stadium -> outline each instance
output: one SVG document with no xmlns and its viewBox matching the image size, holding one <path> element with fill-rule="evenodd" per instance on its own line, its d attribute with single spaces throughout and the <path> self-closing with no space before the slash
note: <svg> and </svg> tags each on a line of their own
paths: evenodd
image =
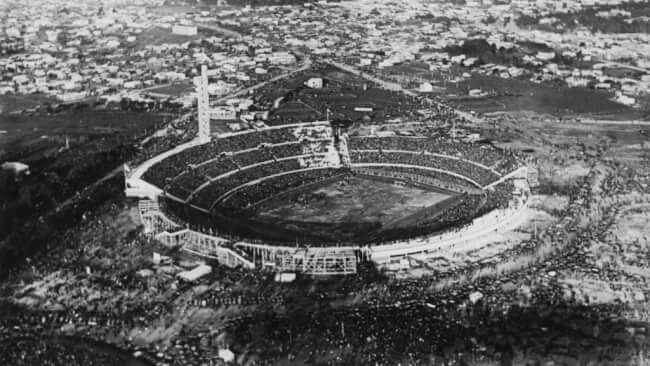
<svg viewBox="0 0 650 366">
<path fill-rule="evenodd" d="M 197 82 L 199 99 L 198 116 L 199 132 L 197 138 L 151 158 L 126 174 L 126 195 L 138 198 L 141 217 L 146 231 L 161 242 L 232 267 L 265 268 L 279 272 L 299 272 L 311 275 L 353 274 L 361 261 L 370 261 L 387 268 L 403 268 L 413 259 L 432 257 L 438 253 L 480 246 L 487 232 L 516 228 L 528 203 L 527 169 L 515 155 L 488 144 L 445 136 L 405 135 L 389 129 L 359 128 L 359 123 L 335 118 L 304 122 L 289 120 L 284 124 L 276 118 L 273 123 L 233 132 L 211 133 L 209 100 L 205 91 L 209 82 L 205 70 Z"/>
</svg>

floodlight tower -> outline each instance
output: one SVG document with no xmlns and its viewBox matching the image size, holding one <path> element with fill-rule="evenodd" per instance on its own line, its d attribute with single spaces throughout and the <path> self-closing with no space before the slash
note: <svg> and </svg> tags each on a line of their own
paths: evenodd
<svg viewBox="0 0 650 366">
<path fill-rule="evenodd" d="M 198 78 L 197 88 L 198 120 L 198 135 L 199 139 L 205 140 L 210 138 L 210 114 L 208 88 L 208 83 L 207 66 L 202 64 L 201 69 L 201 74 Z"/>
</svg>

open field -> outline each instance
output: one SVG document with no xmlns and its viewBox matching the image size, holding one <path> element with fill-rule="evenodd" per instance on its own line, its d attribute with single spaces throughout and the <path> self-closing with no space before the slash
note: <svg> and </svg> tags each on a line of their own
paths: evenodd
<svg viewBox="0 0 650 366">
<path fill-rule="evenodd" d="M 31 94 L 29 95 L 0 95 L 0 114 L 35 108 L 48 103 L 60 103 L 56 98 L 42 94 Z"/>
<path fill-rule="evenodd" d="M 43 152 L 49 149 L 63 147 L 66 135 L 69 139 L 71 146 L 89 139 L 89 136 L 115 136 L 121 134 L 128 134 L 153 128 L 157 124 L 162 122 L 167 118 L 163 114 L 121 111 L 100 111 L 89 109 L 82 110 L 71 110 L 56 114 L 20 115 L 0 115 L 0 130 L 7 132 L 0 134 L 0 156 L 3 148 L 10 149 L 14 153 L 26 150 L 31 151 L 27 158 L 40 158 L 38 151 Z"/>
<path fill-rule="evenodd" d="M 179 82 L 150 89 L 146 90 L 149 93 L 160 95 L 164 95 L 175 98 L 179 97 L 195 92 L 195 87 L 191 81 L 182 81 Z"/>
<path fill-rule="evenodd" d="M 149 46 L 154 46 L 164 44 L 179 44 L 199 39 L 200 34 L 193 36 L 185 36 L 172 33 L 171 29 L 167 29 L 159 27 L 147 29 L 136 37 L 135 46 L 138 49 L 143 49 Z"/>
<path fill-rule="evenodd" d="M 643 117 L 642 112 L 609 100 L 610 96 L 604 92 L 598 92 L 585 88 L 572 88 L 533 83 L 529 81 L 477 75 L 473 75 L 470 79 L 454 84 L 447 84 L 447 91 L 460 96 L 467 95 L 468 91 L 474 89 L 480 89 L 494 96 L 477 98 L 469 97 L 447 98 L 454 103 L 464 108 L 476 111 L 480 113 L 522 111 L 529 111 L 561 117 L 576 116 L 589 116 L 601 119 L 624 120 L 637 120 Z"/>
<path fill-rule="evenodd" d="M 451 195 L 437 191 L 430 191 L 410 186 L 401 186 L 369 179 L 352 178 L 343 180 L 305 192 L 265 203 L 258 213 L 256 220 L 270 221 L 279 226 L 298 231 L 305 231 L 324 238 L 347 240 L 364 237 L 390 222 L 412 214 L 426 207 L 437 204 L 447 199 Z"/>
</svg>

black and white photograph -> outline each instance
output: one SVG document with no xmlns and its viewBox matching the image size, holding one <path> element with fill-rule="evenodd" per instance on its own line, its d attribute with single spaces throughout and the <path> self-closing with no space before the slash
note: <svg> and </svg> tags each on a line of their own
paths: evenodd
<svg viewBox="0 0 650 366">
<path fill-rule="evenodd" d="M 650 366 L 650 0 L 0 0 L 0 366 Z"/>
</svg>

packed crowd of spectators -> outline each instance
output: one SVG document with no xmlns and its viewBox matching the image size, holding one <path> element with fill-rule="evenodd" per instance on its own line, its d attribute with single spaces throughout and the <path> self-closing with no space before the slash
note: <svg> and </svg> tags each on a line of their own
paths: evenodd
<svg viewBox="0 0 650 366">
<path fill-rule="evenodd" d="M 219 205 L 225 208 L 244 209 L 289 190 L 304 186 L 331 178 L 338 175 L 345 174 L 345 172 L 339 169 L 327 168 L 322 169 L 310 170 L 275 177 L 259 182 L 258 184 L 245 187 L 237 191 Z"/>
<path fill-rule="evenodd" d="M 499 179 L 498 175 L 490 170 L 467 161 L 456 159 L 443 157 L 422 152 L 395 152 L 382 150 L 372 151 L 363 151 L 351 150 L 350 155 L 351 163 L 372 163 L 401 164 L 426 167 L 437 169 L 458 174 L 468 178 L 476 182 L 481 186 L 485 186 Z"/>
<path fill-rule="evenodd" d="M 276 144 L 298 140 L 297 136 L 293 133 L 293 128 L 281 128 L 279 129 L 271 129 L 234 135 L 222 138 L 216 138 L 207 143 L 191 147 L 176 154 L 170 156 L 153 166 L 143 175 L 143 179 L 159 187 L 164 187 L 166 182 L 166 178 L 172 178 L 177 176 L 191 166 L 213 159 L 223 153 L 240 151 L 255 148 L 263 144 Z"/>
<path fill-rule="evenodd" d="M 397 118 L 406 118 L 412 120 L 419 120 L 427 118 L 427 114 L 420 113 L 422 110 L 435 109 L 426 99 L 409 95 L 399 92 L 378 87 L 376 83 L 348 73 L 342 74 L 339 69 L 324 64 L 315 66 L 308 70 L 295 73 L 293 77 L 279 80 L 261 87 L 258 91 L 254 100 L 256 108 L 260 110 L 270 110 L 271 112 L 265 123 L 269 125 L 279 125 L 298 122 L 325 119 L 328 115 L 332 118 L 340 118 L 356 121 L 364 121 L 370 123 L 382 123 Z M 323 82 L 323 88 L 310 88 L 305 85 L 306 81 L 312 77 L 321 78 Z M 355 110 L 355 108 L 370 108 L 370 110 Z M 447 115 L 433 112 L 441 118 Z"/>
<path fill-rule="evenodd" d="M 280 359 L 299 359 L 306 363 L 320 363 L 330 365 L 348 365 L 396 364 L 405 359 L 415 364 L 468 364 L 472 362 L 510 364 L 526 359 L 549 360 L 556 358 L 575 360 L 583 355 L 572 354 L 571 358 L 566 358 L 565 345 L 573 349 L 587 349 L 597 355 L 631 355 L 638 345 L 631 334 L 625 331 L 626 324 L 613 318 L 620 313 L 620 307 L 615 305 L 581 306 L 566 300 L 556 287 L 545 286 L 526 297 L 505 277 L 503 281 L 478 281 L 474 286 L 460 286 L 454 290 L 441 292 L 414 300 L 407 300 L 392 304 L 380 302 L 347 309 L 332 309 L 328 307 L 306 314 L 297 309 L 291 318 L 277 317 L 251 317 L 233 322 L 227 331 L 234 352 L 243 353 L 247 343 L 254 342 L 258 348 L 256 355 L 270 365 Z M 386 292 L 392 294 L 399 286 L 410 287 L 407 281 L 399 281 L 393 286 L 388 286 Z M 607 345 L 606 339 L 615 334 L 620 341 L 615 349 Z M 522 298 L 526 298 L 531 306 L 515 306 Z M 479 300 L 471 301 L 470 296 L 479 293 Z M 608 331 L 592 333 L 594 327 Z M 562 337 L 562 346 L 556 341 Z"/>
<path fill-rule="evenodd" d="M 515 190 L 514 183 L 507 181 L 500 183 L 489 189 L 485 190 L 486 198 L 485 203 L 482 207 L 480 211 L 482 213 L 488 212 L 497 209 L 503 209 L 507 208 L 512 198 L 513 193 Z"/>
<path fill-rule="evenodd" d="M 171 182 L 167 186 L 165 190 L 174 196 L 185 199 L 196 189 L 202 184 L 206 182 L 213 177 L 215 177 L 237 169 L 238 167 L 229 156 L 221 156 L 209 162 L 202 164 L 196 168 L 188 170 L 174 178 L 170 178 Z"/>
<path fill-rule="evenodd" d="M 508 173 L 516 168 L 517 160 L 514 154 L 504 150 L 498 149 L 489 144 L 479 143 L 467 143 L 446 138 L 391 137 L 351 137 L 349 140 L 349 150 L 399 150 L 421 152 L 426 151 L 431 153 L 452 156 L 493 168 L 502 174 Z"/>
<path fill-rule="evenodd" d="M 630 205 L 649 202 L 640 195 L 627 195 L 630 190 L 640 188 L 633 177 L 623 177 L 615 167 L 610 171 L 592 172 L 569 189 L 570 204 L 557 212 L 562 219 L 499 255 L 502 261 L 521 259 L 526 266 L 516 271 L 503 271 L 500 262 L 471 262 L 461 268 L 446 270 L 436 268 L 434 275 L 408 280 L 395 280 L 377 286 L 377 290 L 365 298 L 365 306 L 311 313 L 302 321 L 275 318 L 266 314 L 261 318 L 244 318 L 229 322 L 228 343 L 239 356 L 245 352 L 242 344 L 254 341 L 262 358 L 270 363 L 279 357 L 294 357 L 302 349 L 307 349 L 305 360 L 320 361 L 332 350 L 356 350 L 336 354 L 335 364 L 373 363 L 390 364 L 396 361 L 394 355 L 408 353 L 413 359 L 427 361 L 433 356 L 453 359 L 460 352 L 470 353 L 475 360 L 483 355 L 498 358 L 510 354 L 504 340 L 511 346 L 522 346 L 529 350 L 544 342 L 562 337 L 567 344 L 583 347 L 593 341 L 596 347 L 604 347 L 601 354 L 610 357 L 612 349 L 601 346 L 615 338 L 626 346 L 638 341 L 647 350 L 647 339 L 636 337 L 625 330 L 625 322 L 610 323 L 608 317 L 619 309 L 618 305 L 592 305 L 589 297 L 572 288 L 567 294 L 556 279 L 556 272 L 571 271 L 583 273 L 585 278 L 600 280 L 615 286 L 617 281 L 637 283 L 646 279 L 642 276 L 623 272 L 615 268 L 596 266 L 588 249 L 595 240 L 615 246 L 607 237 L 619 214 Z M 137 326 L 145 326 L 169 311 L 165 304 L 157 301 L 145 306 L 122 299 L 113 301 L 105 296 L 89 301 L 88 290 L 100 289 L 102 293 L 112 294 L 117 288 L 149 296 L 150 283 L 133 279 L 133 269 L 128 269 L 115 276 L 101 275 L 82 286 L 64 283 L 55 291 L 69 294 L 79 305 L 61 311 L 12 316 L 8 322 L 0 316 L 0 334 L 29 335 L 28 329 L 37 333 L 71 324 L 83 324 L 91 339 L 97 328 L 127 329 Z M 81 275 L 84 247 L 68 243 L 80 241 L 65 239 L 64 257 L 49 255 L 32 263 L 35 270 L 44 274 L 60 271 Z M 283 302 L 287 299 L 268 296 L 252 297 L 234 292 L 225 294 L 217 291 L 192 300 L 192 305 L 208 307 Z M 486 205 L 501 209 L 507 204 L 513 183 L 504 182 L 485 192 Z M 26 354 L 25 350 L 30 349 L 36 354 L 49 351 L 41 345 L 13 341 L 4 353 L 11 361 Z M 201 337 L 186 337 L 183 333 L 176 342 L 181 345 L 170 352 L 183 353 L 193 361 L 203 356 L 194 354 Z M 431 290 L 448 277 L 453 285 L 440 290 Z M 453 339 L 473 337 L 477 342 L 455 344 Z M 62 355 L 65 364 L 77 364 L 73 356 Z M 539 255 L 542 246 L 553 248 L 553 254 Z M 93 219 L 93 230 L 99 230 L 107 225 Z M 525 313 L 513 303 L 524 303 L 532 309 Z M 476 292 L 482 296 L 478 302 L 467 300 Z M 636 323 L 636 327 L 648 332 L 647 325 Z M 136 246 L 141 245 L 138 238 L 128 238 Z M 592 332 L 594 325 L 606 331 Z M 518 341 L 524 334 L 528 345 Z M 490 275 L 477 276 L 487 270 Z M 83 365 L 85 356 L 78 355 Z M 106 236 L 94 235 L 95 240 Z"/>
<path fill-rule="evenodd" d="M 576 217 L 590 200 L 592 192 L 586 183 L 571 191 L 571 205 L 562 214 L 567 217 L 559 226 L 553 225 L 535 237 L 501 254 L 504 258 L 519 257 L 535 258 L 540 243 L 550 243 L 557 246 L 557 255 L 529 265 L 524 270 L 511 273 L 501 273 L 496 277 L 474 278 L 472 274 L 497 265 L 493 263 L 473 263 L 452 272 L 442 272 L 423 278 L 390 282 L 384 286 L 379 286 L 375 297 L 370 296 L 363 307 L 309 314 L 309 320 L 300 321 L 272 318 L 237 318 L 228 323 L 229 347 L 238 354 L 243 353 L 238 340 L 253 334 L 261 336 L 255 339 L 262 357 L 267 360 L 293 353 L 300 349 L 309 349 L 308 358 L 315 361 L 333 349 L 345 349 L 349 344 L 365 351 L 344 355 L 332 363 L 339 364 L 350 362 L 393 362 L 394 351 L 402 354 L 407 350 L 416 359 L 427 359 L 432 354 L 440 358 L 453 359 L 458 352 L 470 353 L 474 357 L 503 357 L 503 351 L 489 346 L 495 337 L 494 333 L 511 336 L 512 345 L 529 346 L 517 343 L 519 332 L 527 332 L 527 341 L 531 342 L 531 330 L 539 343 L 548 340 L 548 331 L 542 331 L 538 324 L 551 324 L 547 328 L 560 335 L 579 334 L 559 327 L 575 324 L 596 324 L 609 331 L 602 337 L 608 337 L 616 331 L 628 345 L 633 336 L 625 336 L 624 324 L 606 323 L 609 315 L 619 311 L 617 305 L 582 307 L 585 300 L 576 296 L 569 299 L 548 273 L 564 269 L 592 271 L 579 247 L 590 242 L 594 234 L 589 226 L 581 228 Z M 223 306 L 285 301 L 274 297 L 253 298 L 238 293 L 226 294 L 210 292 L 192 301 L 197 306 Z M 69 321 L 108 324 L 116 318 L 85 314 L 81 316 L 63 315 L 61 325 Z M 471 282 L 461 282 L 454 286 L 432 293 L 431 286 L 445 278 L 457 276 L 473 278 Z M 197 338 L 183 336 L 178 339 L 181 345 L 173 350 L 188 357 L 202 357 L 184 345 Z M 453 338 L 466 338 L 477 337 L 480 346 L 465 344 L 454 346 Z M 523 315 L 519 309 L 504 304 L 519 303 L 523 301 L 533 309 Z M 40 315 L 19 321 L 39 329 L 38 325 L 42 320 Z M 602 185 L 620 186 L 608 176 Z M 467 301 L 475 292 L 483 297 L 477 302 Z M 138 321 L 142 315 L 133 315 L 123 321 Z M 295 342 L 309 342 L 309 347 L 297 347 Z M 582 343 L 587 339 L 579 337 L 568 342 Z M 4 325 L 5 330 L 15 327 L 14 323 Z M 508 184 L 495 186 L 495 192 Z M 47 317 L 44 323 L 50 326 L 52 321 Z M 490 328 L 492 332 L 483 333 L 482 328 Z M 420 339 L 426 339 L 426 348 L 419 347 L 424 343 Z M 387 333 L 387 328 L 401 330 Z M 607 195 L 608 189 L 598 194 Z M 585 319 L 586 309 L 590 314 Z"/>
<path fill-rule="evenodd" d="M 419 120 L 424 116 L 416 112 L 431 106 L 424 99 L 407 95 L 403 93 L 374 87 L 362 86 L 357 87 L 336 85 L 335 88 L 324 87 L 319 89 L 299 88 L 291 91 L 284 95 L 278 109 L 274 110 L 269 117 L 268 124 L 287 124 L 286 120 L 300 121 L 321 119 L 329 114 L 331 117 L 348 119 L 354 121 L 363 121 L 369 123 L 381 123 L 396 118 L 406 118 L 410 120 Z"/>
<path fill-rule="evenodd" d="M 255 105 L 260 109 L 265 110 L 272 108 L 275 101 L 292 90 L 304 87 L 304 82 L 312 77 L 320 77 L 330 71 L 337 71 L 332 67 L 325 64 L 315 64 L 308 69 L 294 72 L 290 78 L 282 78 L 273 82 L 268 83 L 257 89 L 254 98 Z"/>
<path fill-rule="evenodd" d="M 96 365 L 115 365 L 147 366 L 154 365 L 156 360 L 149 355 L 142 354 L 139 359 L 134 358 L 131 352 L 119 348 L 111 344 L 95 339 L 91 335 L 77 336 L 53 335 L 42 335 L 47 328 L 57 326 L 66 326 L 62 316 L 55 318 L 51 312 L 21 314 L 16 317 L 23 322 L 17 322 L 3 338 L 1 332 L 5 324 L 0 324 L 0 362 L 4 365 L 68 365 L 73 366 Z"/>
<path fill-rule="evenodd" d="M 0 343 L 3 337 L 9 337 L 8 343 L 0 344 L 0 365 L 37 364 L 56 364 L 79 365 L 104 364 L 125 364 L 123 359 L 110 360 L 102 355 L 83 354 L 83 345 L 93 348 L 95 339 L 104 339 L 110 329 L 126 329 L 142 326 L 168 310 L 166 304 L 157 301 L 143 302 L 141 298 L 149 298 L 166 279 L 162 277 L 146 280 L 135 275 L 134 271 L 143 267 L 150 256 L 149 251 L 160 247 L 158 243 L 141 233 L 135 232 L 116 238 L 113 230 L 115 226 L 105 221 L 103 214 L 114 215 L 125 209 L 124 203 L 112 202 L 96 207 L 98 214 L 89 212 L 84 215 L 76 227 L 66 231 L 60 239 L 52 239 L 51 248 L 47 253 L 30 257 L 28 269 L 24 268 L 35 283 L 40 283 L 35 279 L 45 279 L 41 285 L 44 289 L 35 299 L 42 303 L 45 310 L 27 310 L 21 307 L 14 309 L 0 301 Z M 68 347 L 68 341 L 53 337 L 52 341 L 42 333 L 57 333 L 64 327 L 70 328 L 69 333 L 82 336 L 85 342 L 77 341 L 80 347 Z M 122 353 L 117 350 L 110 352 L 113 358 Z M 102 342 L 101 349 L 110 346 Z M 106 250 L 107 242 L 110 242 L 110 250 Z M 23 339 L 25 343 L 18 343 L 17 339 Z M 127 346 L 124 339 L 120 346 Z M 68 349 L 67 353 L 58 351 Z M 22 359 L 24 363 L 15 363 Z"/>
<path fill-rule="evenodd" d="M 279 109 L 273 110 L 265 121 L 265 124 L 273 126 L 298 123 L 305 121 L 310 121 L 325 120 L 327 116 L 327 112 L 316 110 L 309 105 L 300 100 L 292 101 L 282 102 Z"/>
<path fill-rule="evenodd" d="M 570 204 L 557 214 L 563 219 L 498 255 L 502 260 L 468 262 L 466 266 L 450 269 L 440 268 L 431 276 L 389 282 L 367 301 L 367 307 L 343 310 L 339 313 L 312 313 L 306 322 L 288 322 L 281 319 L 245 319 L 233 323 L 229 333 L 233 338 L 234 350 L 238 349 L 240 336 L 258 334 L 262 338 L 255 338 L 260 348 L 260 356 L 269 360 L 278 357 L 305 357 L 313 362 L 333 353 L 331 364 L 364 363 L 386 364 L 400 362 L 394 355 L 408 353 L 411 361 L 430 362 L 433 356 L 442 362 L 473 360 L 491 360 L 512 363 L 513 352 L 539 354 L 536 349 L 546 349 L 545 357 L 565 357 L 564 348 L 553 341 L 564 336 L 563 344 L 581 350 L 587 345 L 590 354 L 610 355 L 616 352 L 635 354 L 639 348 L 647 349 L 647 338 L 634 340 L 634 333 L 625 331 L 632 323 L 648 331 L 648 323 L 622 321 L 620 315 L 624 308 L 621 303 L 593 304 L 590 296 L 566 285 L 558 279 L 560 271 L 579 272 L 581 277 L 597 279 L 616 287 L 616 282 L 635 283 L 641 280 L 638 275 L 627 275 L 619 270 L 597 267 L 588 254 L 587 248 L 596 240 L 605 240 L 617 214 L 626 207 L 648 203 L 641 195 L 630 196 L 627 192 L 636 185 L 634 181 L 623 179 L 616 173 L 601 174 L 592 172 L 569 190 Z M 505 202 L 505 192 L 510 190 L 511 183 L 505 182 L 487 192 L 486 198 L 499 207 Z M 605 340 L 614 338 L 621 340 L 614 350 Z M 472 343 L 458 343 L 456 339 L 471 339 Z M 299 338 L 283 337 L 287 334 L 302 334 Z M 433 291 L 441 282 L 450 284 Z M 345 352 L 348 347 L 355 349 L 354 354 Z M 299 353 L 301 349 L 310 349 L 308 354 Z M 260 326 L 259 321 L 266 321 L 269 326 Z M 253 333 L 255 328 L 269 333 Z M 502 266 L 503 261 L 510 263 L 510 267 Z M 610 206 L 608 198 L 617 203 Z M 593 333 L 594 326 L 602 331 Z M 617 193 L 626 195 L 613 198 Z"/>
<path fill-rule="evenodd" d="M 401 226 L 383 230 L 371 240 L 379 244 L 397 240 L 429 235 L 452 227 L 459 226 L 471 221 L 477 210 L 482 206 L 482 195 L 472 195 L 464 194 L 459 197 L 446 200 L 435 206 L 420 212 L 420 214 L 411 221 Z"/>
<path fill-rule="evenodd" d="M 477 192 L 478 189 L 465 180 L 455 176 L 436 171 L 409 167 L 402 167 L 398 166 L 384 167 L 354 167 L 353 170 L 359 174 L 392 178 L 400 180 L 422 184 L 440 189 L 448 190 L 454 192 Z"/>
<path fill-rule="evenodd" d="M 209 185 L 200 191 L 191 199 L 191 203 L 203 208 L 208 209 L 216 200 L 229 191 L 244 184 L 269 176 L 289 171 L 301 169 L 302 167 L 297 159 L 289 159 L 262 165 L 251 169 L 241 170 L 231 175 L 221 178 L 218 183 Z"/>
<path fill-rule="evenodd" d="M 217 199 L 224 198 L 216 208 L 243 209 L 284 191 L 327 178 L 338 172 L 335 168 L 289 174 L 284 174 L 249 185 L 245 184 L 273 175 L 302 168 L 304 164 L 296 159 L 277 161 L 286 155 L 295 156 L 307 145 L 313 147 L 314 142 L 262 146 L 257 149 L 231 155 L 224 155 L 210 163 L 201 165 L 187 173 L 183 174 L 169 186 L 169 193 L 186 200 L 192 192 L 202 184 L 217 176 L 231 172 L 214 183 L 204 187 L 191 198 L 191 203 L 209 211 Z M 446 202 L 445 206 L 422 215 L 405 227 L 391 228 L 367 238 L 369 243 L 383 243 L 410 237 L 427 235 L 466 224 L 479 214 L 508 207 L 514 188 L 510 182 L 500 184 L 485 192 L 456 176 L 423 169 L 398 167 L 387 169 L 378 167 L 354 169 L 359 173 L 401 179 L 467 194 L 458 199 Z M 352 161 L 383 162 L 397 162 L 405 164 L 433 167 L 440 169 L 456 169 L 455 172 L 467 175 L 483 184 L 488 184 L 499 177 L 494 172 L 479 165 L 457 159 L 440 157 L 436 155 L 387 152 L 382 150 L 367 152 L 352 151 Z M 196 221 L 192 218 L 192 225 L 198 226 L 201 231 L 210 230 L 214 232 L 223 232 L 218 227 L 210 223 L 209 213 L 205 219 Z M 250 166 L 261 162 L 265 163 L 248 169 L 241 169 L 242 166 Z M 187 207 L 180 211 L 187 222 Z M 241 187 L 230 196 L 224 196 L 236 187 Z M 481 172 L 486 175 L 479 175 L 475 172 Z"/>
<path fill-rule="evenodd" d="M 144 140 L 140 146 L 140 150 L 136 157 L 128 163 L 132 166 L 136 166 L 153 157 L 184 143 L 188 142 L 195 138 L 198 132 L 198 124 L 196 120 L 193 116 L 186 116 L 176 120 L 166 128 L 166 133 L 162 136 L 152 136 Z"/>
<path fill-rule="evenodd" d="M 238 166 L 243 167 L 270 160 L 275 160 L 294 156 L 307 155 L 315 152 L 319 152 L 319 149 L 311 150 L 306 142 L 304 143 L 296 143 L 275 145 L 263 146 L 257 149 L 232 155 L 232 159 L 236 162 Z M 328 142 L 326 141 L 321 144 L 325 144 Z"/>
<path fill-rule="evenodd" d="M 166 179 L 166 191 L 177 197 L 185 199 L 196 189 L 201 185 L 207 182 L 227 173 L 242 169 L 258 164 L 262 164 L 295 156 L 310 155 L 324 152 L 329 141 L 321 141 L 313 142 L 304 140 L 299 142 L 286 143 L 275 145 L 262 145 L 258 148 L 250 150 L 236 152 L 232 154 L 221 154 L 190 168 L 177 176 Z"/>
<path fill-rule="evenodd" d="M 340 169 L 326 168 L 280 175 L 249 185 L 243 184 L 267 176 L 274 170 L 278 173 L 284 172 L 276 163 L 257 173 L 254 167 L 250 173 L 226 177 L 224 182 L 219 181 L 214 187 L 208 186 L 195 197 L 192 203 L 209 210 L 215 198 L 219 198 L 238 185 L 245 185 L 220 201 L 212 213 L 200 212 L 177 202 L 172 201 L 170 205 L 177 206 L 169 214 L 186 223 L 193 229 L 211 234 L 220 234 L 235 241 L 241 239 L 236 228 L 221 223 L 225 218 L 218 219 L 213 216 L 221 212 L 230 217 L 235 212 L 239 212 L 242 222 L 246 221 L 245 210 L 251 206 L 287 191 L 336 176 L 351 173 Z M 461 229 L 475 218 L 495 209 L 504 209 L 510 207 L 514 189 L 512 182 L 504 182 L 486 191 L 475 189 L 455 190 L 464 194 L 454 196 L 422 211 L 397 227 L 389 227 L 375 234 L 367 236 L 364 242 L 371 245 L 394 242 L 399 243 L 403 239 L 442 233 Z M 419 169 L 403 169 L 399 172 L 376 169 L 361 168 L 361 170 L 356 169 L 354 173 L 419 181 L 423 184 L 428 184 L 438 187 L 430 180 L 447 179 L 443 176 L 421 178 Z M 274 240 L 261 240 L 250 237 L 248 241 L 266 244 L 287 244 Z M 210 191 L 210 196 L 205 195 Z"/>
</svg>

